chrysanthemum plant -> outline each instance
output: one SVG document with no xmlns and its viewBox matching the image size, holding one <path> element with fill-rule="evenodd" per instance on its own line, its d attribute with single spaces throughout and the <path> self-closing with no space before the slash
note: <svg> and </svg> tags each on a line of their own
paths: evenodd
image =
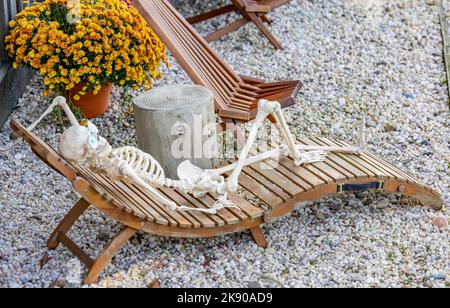
<svg viewBox="0 0 450 308">
<path fill-rule="evenodd" d="M 7 52 L 13 60 L 14 67 L 21 65 L 37 70 L 43 77 L 46 88 L 44 95 L 55 93 L 67 94 L 79 84 L 83 84 L 82 90 L 74 96 L 75 101 L 90 90 L 96 95 L 103 85 L 112 83 L 118 86 L 136 89 L 140 87 L 150 88 L 154 79 L 161 77 L 159 68 L 162 61 L 167 64 L 165 47 L 136 9 L 125 0 L 44 0 L 26 8 L 9 23 L 10 31 L 5 40 Z"/>
</svg>

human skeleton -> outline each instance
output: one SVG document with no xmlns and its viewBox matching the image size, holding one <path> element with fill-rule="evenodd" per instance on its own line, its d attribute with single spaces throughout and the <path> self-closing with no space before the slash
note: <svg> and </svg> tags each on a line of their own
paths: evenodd
<svg viewBox="0 0 450 308">
<path fill-rule="evenodd" d="M 113 149 L 106 139 L 98 135 L 98 131 L 95 125 L 89 122 L 84 126 L 79 124 L 67 104 L 65 98 L 57 97 L 41 117 L 28 128 L 32 131 L 41 120 L 59 106 L 64 110 L 72 126 L 62 133 L 58 148 L 61 155 L 68 161 L 78 164 L 82 163 L 95 170 L 105 173 L 112 179 L 119 178 L 137 185 L 144 189 L 155 199 L 162 203 L 170 210 L 179 211 L 189 210 L 215 214 L 221 209 L 228 207 L 237 207 L 227 197 L 227 193 L 232 193 L 238 190 L 238 179 L 244 167 L 270 159 L 278 159 L 289 156 L 293 159 L 296 166 L 322 161 L 326 158 L 327 152 L 353 153 L 357 154 L 361 152 L 365 142 L 363 128 L 358 135 L 358 147 L 343 147 L 309 146 L 296 144 L 287 124 L 279 103 L 274 101 L 261 100 L 256 118 L 238 161 L 233 164 L 217 169 L 204 170 L 193 165 L 188 161 L 181 163 L 178 168 L 178 174 L 180 181 L 166 178 L 164 171 L 159 163 L 149 154 L 130 146 Z M 249 157 L 249 154 L 258 132 L 264 121 L 271 114 L 278 125 L 286 143 L 281 144 L 279 148 Z M 217 201 L 210 209 L 193 208 L 179 205 L 163 196 L 155 187 L 167 187 L 191 194 L 197 198 L 209 193 L 217 197 Z M 223 176 L 231 172 L 230 176 L 226 180 Z"/>
</svg>

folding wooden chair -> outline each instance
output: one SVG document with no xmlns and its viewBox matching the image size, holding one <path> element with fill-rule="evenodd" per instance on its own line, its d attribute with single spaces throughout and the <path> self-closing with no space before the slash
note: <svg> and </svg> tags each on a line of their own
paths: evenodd
<svg viewBox="0 0 450 308">
<path fill-rule="evenodd" d="M 268 83 L 258 79 L 239 75 L 229 66 L 220 57 L 196 31 L 167 0 L 133 0 L 132 2 L 166 46 L 195 84 L 203 86 L 211 90 L 214 94 L 216 111 L 226 125 L 229 130 L 238 129 L 236 124 L 252 120 L 256 116 L 259 99 L 265 99 L 279 101 L 283 108 L 295 104 L 294 99 L 301 87 L 301 81 L 291 81 Z"/>
<path fill-rule="evenodd" d="M 61 243 L 84 263 L 89 270 L 84 282 L 88 284 L 95 282 L 103 270 L 133 235 L 140 231 L 163 236 L 186 238 L 214 237 L 248 230 L 258 246 L 264 247 L 268 245 L 260 226 L 292 211 L 299 206 L 299 202 L 319 199 L 324 196 L 354 191 L 382 190 L 393 193 L 400 193 L 411 197 L 438 210 L 442 209 L 443 203 L 440 194 L 422 184 L 409 175 L 378 157 L 367 152 L 361 155 L 330 153 L 325 161 L 304 166 L 296 166 L 293 159 L 286 157 L 279 161 L 267 160 L 262 164 L 255 164 L 245 168 L 239 179 L 240 188 L 243 193 L 254 196 L 252 202 L 235 193 L 228 196 L 240 209 L 227 208 L 214 215 L 197 212 L 182 212 L 170 211 L 138 186 L 119 181 L 115 181 L 102 174 L 65 161 L 57 152 L 17 121 L 11 120 L 11 128 L 30 145 L 34 153 L 45 163 L 68 179 L 81 198 L 68 213 L 49 238 L 47 245 L 48 249 L 56 249 Z M 91 206 L 124 226 L 123 228 L 96 259 L 92 259 L 67 235 L 70 229 L 84 212 Z M 180 205 L 199 208 L 210 208 L 217 201 L 211 194 L 198 199 L 190 195 L 162 187 L 159 192 Z M 345 143 L 321 138 L 299 140 L 304 145 L 346 146 Z"/>
<path fill-rule="evenodd" d="M 247 24 L 253 22 L 267 38 L 276 49 L 283 49 L 283 47 L 263 22 L 271 23 L 266 14 L 282 5 L 292 1 L 290 0 L 231 0 L 232 4 L 202 14 L 194 17 L 188 18 L 187 21 L 194 24 L 222 15 L 232 12 L 236 12 L 242 15 L 242 18 L 212 33 L 205 37 L 206 41 L 211 42 L 217 40 L 231 32 L 235 31 Z"/>
</svg>

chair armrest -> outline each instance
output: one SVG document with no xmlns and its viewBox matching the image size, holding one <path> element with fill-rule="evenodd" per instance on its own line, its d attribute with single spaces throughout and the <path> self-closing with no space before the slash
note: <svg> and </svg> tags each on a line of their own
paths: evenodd
<svg viewBox="0 0 450 308">
<path fill-rule="evenodd" d="M 266 81 L 257 78 L 241 75 L 240 76 L 245 83 L 250 84 L 258 84 L 263 83 Z"/>
</svg>

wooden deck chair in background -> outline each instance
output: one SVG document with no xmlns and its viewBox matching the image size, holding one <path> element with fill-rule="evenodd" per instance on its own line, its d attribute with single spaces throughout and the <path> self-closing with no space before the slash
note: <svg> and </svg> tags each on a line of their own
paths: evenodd
<svg viewBox="0 0 450 308">
<path fill-rule="evenodd" d="M 167 0 L 133 0 L 132 3 L 139 11 L 189 76 L 195 84 L 203 86 L 209 89 L 214 93 L 216 112 L 223 121 L 224 126 L 233 131 L 236 135 L 240 135 L 240 129 L 236 124 L 252 120 L 256 116 L 259 99 L 264 99 L 280 102 L 283 108 L 294 105 L 296 96 L 301 87 L 301 82 L 296 80 L 290 81 L 268 83 L 258 79 L 239 75 L 229 66 L 220 57 L 196 31 Z"/>
<path fill-rule="evenodd" d="M 212 33 L 205 37 L 206 41 L 211 42 L 217 40 L 231 32 L 235 31 L 252 21 L 267 38 L 276 49 L 283 49 L 283 47 L 267 27 L 264 23 L 266 22 L 270 24 L 272 22 L 267 18 L 266 14 L 282 5 L 292 1 L 290 0 L 232 0 L 232 4 L 228 5 L 206 13 L 193 17 L 187 19 L 192 25 L 215 17 L 233 12 L 236 12 L 242 15 L 242 18 Z"/>
<path fill-rule="evenodd" d="M 224 235 L 249 230 L 257 245 L 264 248 L 268 245 L 260 226 L 289 213 L 300 206 L 299 202 L 316 200 L 326 195 L 333 195 L 350 191 L 382 190 L 393 193 L 400 193 L 414 198 L 424 204 L 439 210 L 443 208 L 443 202 L 439 193 L 425 186 L 409 175 L 371 153 L 366 152 L 362 155 L 330 153 L 325 161 L 303 166 L 296 166 L 293 159 L 286 157 L 277 162 L 273 160 L 267 160 L 262 164 L 258 163 L 245 168 L 239 179 L 240 189 L 244 194 L 254 196 L 248 201 L 236 193 L 228 196 L 240 209 L 227 208 L 214 215 L 197 212 L 184 212 L 170 211 L 138 186 L 119 181 L 113 181 L 106 176 L 66 161 L 54 150 L 26 128 L 13 119 L 11 123 L 12 129 L 30 145 L 34 153 L 45 163 L 68 179 L 81 198 L 68 213 L 51 235 L 47 244 L 48 249 L 56 249 L 61 243 L 84 263 L 89 270 L 84 281 L 87 284 L 95 283 L 103 270 L 133 235 L 140 231 L 162 236 L 185 238 L 204 238 Z M 95 260 L 82 250 L 68 235 L 70 229 L 84 212 L 91 207 L 95 208 L 108 217 L 122 224 L 123 228 Z M 162 187 L 159 192 L 179 205 L 200 208 L 211 208 L 216 200 L 211 194 L 197 199 L 190 195 Z M 323 138 L 302 139 L 298 142 L 306 145 L 337 146 L 348 146 L 344 143 Z M 230 159 L 229 163 L 236 162 Z"/>
</svg>

